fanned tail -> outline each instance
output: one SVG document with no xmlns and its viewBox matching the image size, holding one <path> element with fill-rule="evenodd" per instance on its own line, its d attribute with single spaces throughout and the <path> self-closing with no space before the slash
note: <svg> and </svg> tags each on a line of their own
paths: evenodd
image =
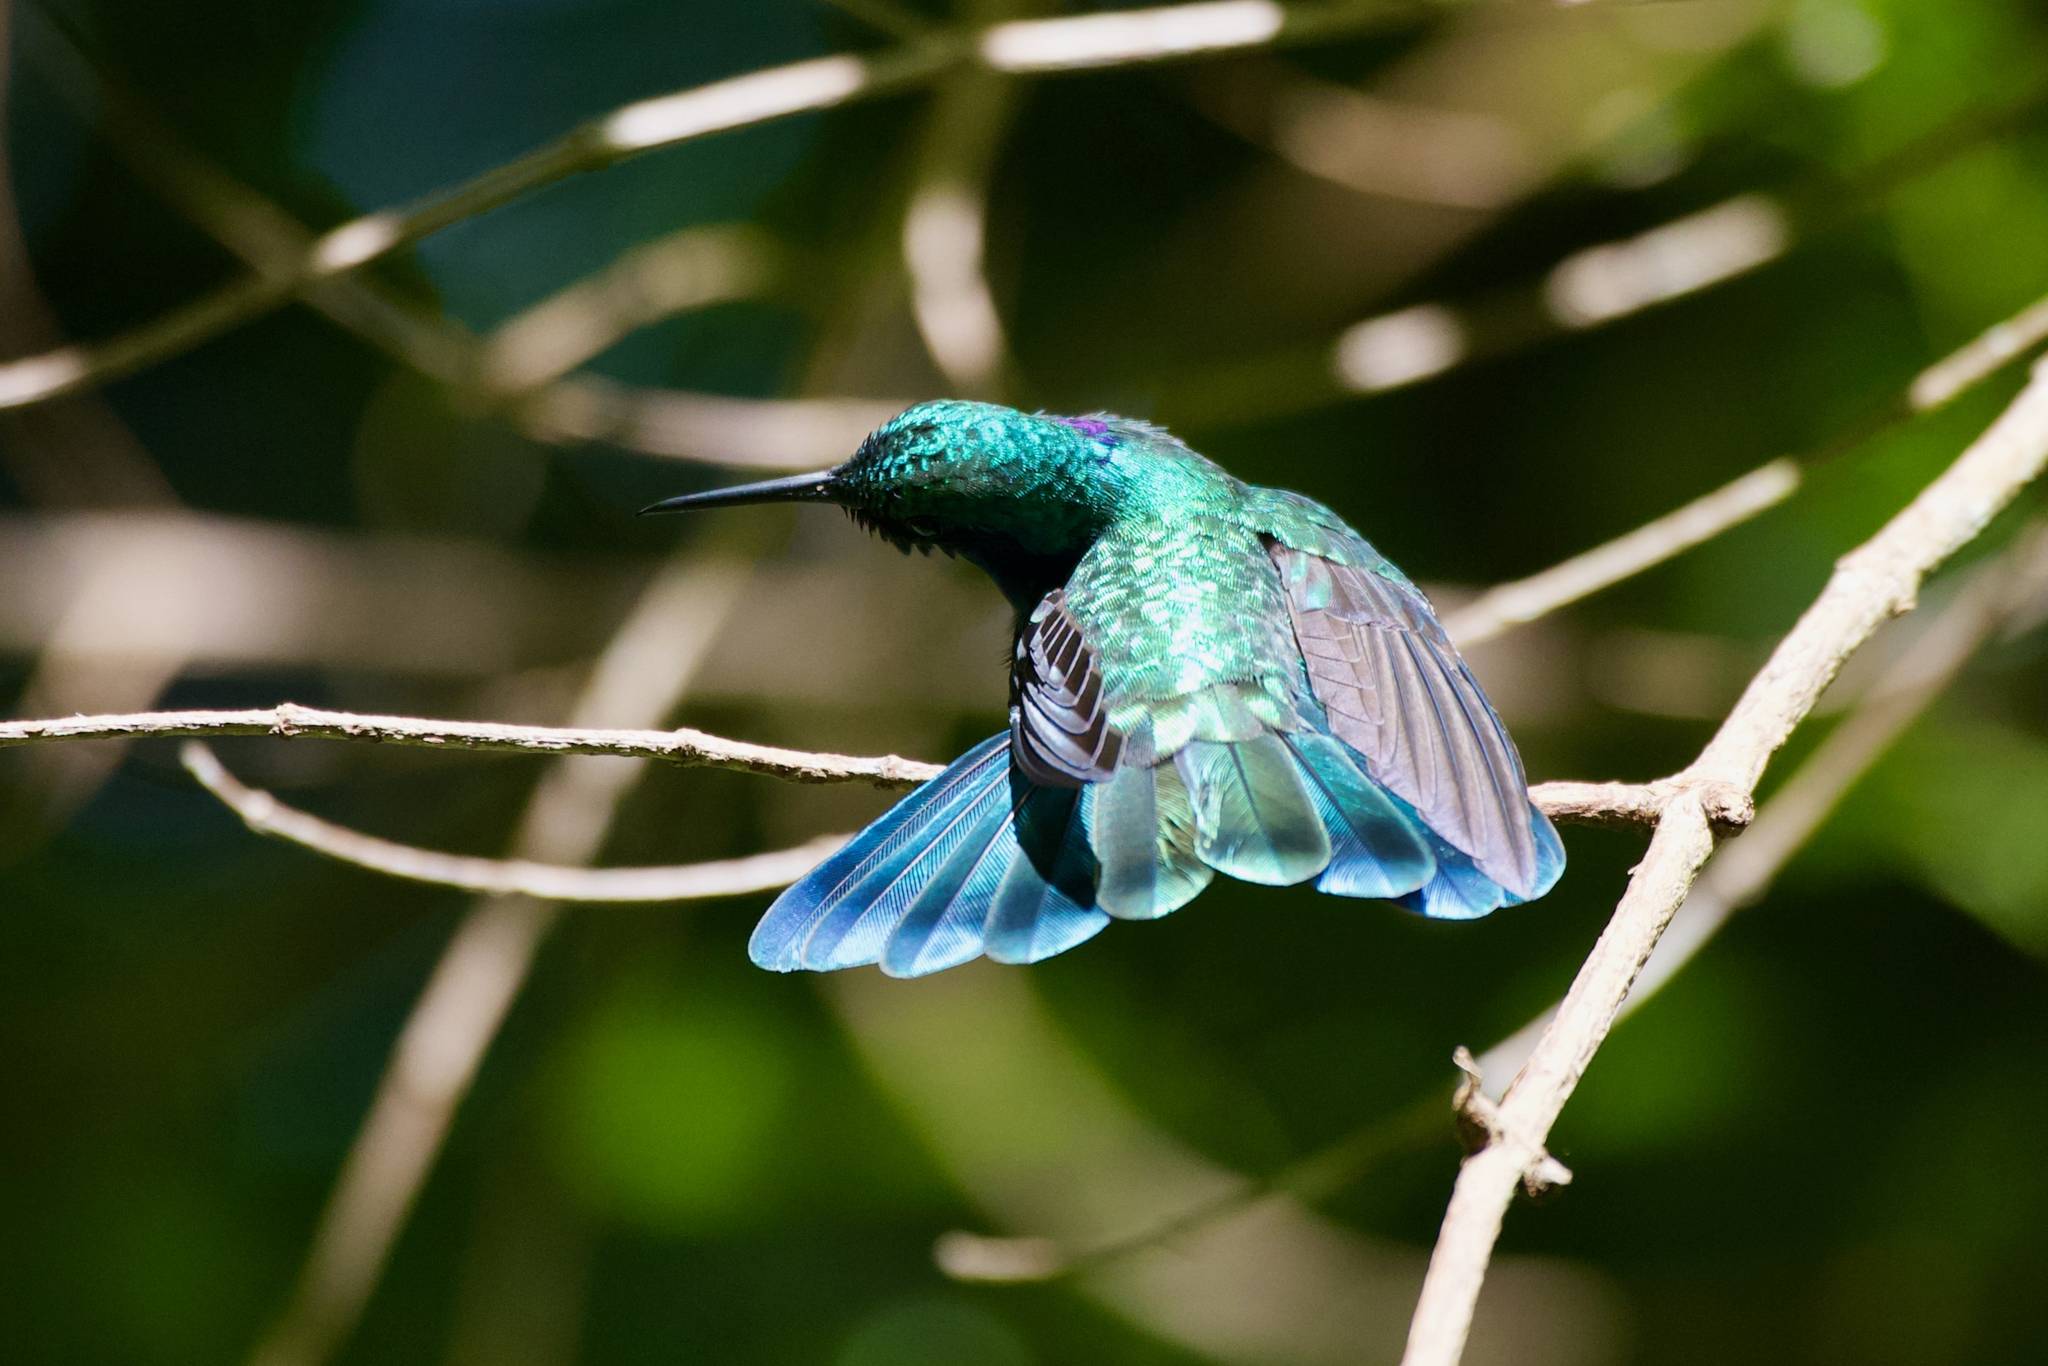
<svg viewBox="0 0 2048 1366">
<path fill-rule="evenodd" d="M 749 941 L 755 963 L 771 970 L 832 970 L 878 962 L 890 976 L 918 976 L 962 963 L 983 953 L 1005 962 L 1033 962 L 1073 946 L 1106 926 L 1109 917 L 1094 907 L 1095 864 L 1085 834 L 1085 807 L 1092 793 L 1032 786 L 1012 777 L 1007 733 L 984 741 L 907 798 L 776 900 Z"/>
<path fill-rule="evenodd" d="M 1231 742 L 1190 741 L 1170 764 L 1147 770 L 1121 770 L 1103 789 L 1095 810 L 1094 846 L 1103 868 L 1099 903 L 1111 916 L 1145 918 L 1166 914 L 1192 898 L 1215 870 L 1252 883 L 1289 884 L 1315 878 L 1319 891 L 1339 896 L 1392 900 L 1434 919 L 1470 919 L 1541 896 L 1556 882 L 1564 866 L 1564 849 L 1548 819 L 1531 805 L 1527 817 L 1536 854 L 1533 882 L 1525 893 L 1512 890 L 1480 870 L 1474 858 L 1438 834 L 1412 806 L 1371 778 L 1364 757 L 1325 731 L 1307 729 Z"/>
<path fill-rule="evenodd" d="M 985 740 L 893 808 L 774 902 L 749 941 L 752 961 L 774 971 L 833 970 L 874 963 L 891 976 L 918 977 L 983 955 L 1004 963 L 1033 963 L 1082 943 L 1115 919 L 1153 919 L 1186 905 L 1221 872 L 1246 881 L 1282 885 L 1315 879 L 1320 891 L 1340 896 L 1389 899 L 1435 919 L 1469 919 L 1544 894 L 1564 868 L 1564 849 L 1545 816 L 1528 808 L 1536 855 L 1534 883 L 1526 896 L 1510 891 L 1428 826 L 1413 807 L 1375 782 L 1358 753 L 1325 732 L 1302 730 L 1231 741 L 1190 740 L 1168 761 L 1121 766 L 1107 780 L 1077 788 L 1033 785 L 1013 771 L 1008 734 Z"/>
<path fill-rule="evenodd" d="M 1283 736 L 1265 732 L 1237 742 L 1190 742 L 1167 764 L 1122 767 L 1100 790 L 1092 812 L 1091 837 L 1102 871 L 1097 901 L 1105 912 L 1122 919 L 1155 919 L 1181 907 L 1220 871 L 1246 881 L 1283 885 L 1316 878 L 1319 889 L 1335 895 L 1392 899 L 1420 890 L 1439 874 L 1429 834 L 1414 813 L 1368 778 L 1356 754 L 1325 733 L 1301 730 Z"/>
</svg>

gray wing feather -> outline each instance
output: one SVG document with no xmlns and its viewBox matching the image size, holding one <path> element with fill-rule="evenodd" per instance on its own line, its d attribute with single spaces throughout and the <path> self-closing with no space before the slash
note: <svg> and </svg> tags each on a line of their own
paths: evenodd
<svg viewBox="0 0 2048 1366">
<path fill-rule="evenodd" d="M 1537 854 L 1523 765 L 1499 718 L 1418 589 L 1365 565 L 1343 564 L 1275 542 L 1270 551 L 1286 585 L 1293 624 L 1312 690 L 1328 714 L 1332 732 L 1366 759 L 1370 776 L 1410 804 L 1449 843 L 1471 856 L 1482 872 L 1520 896 L 1535 883 Z"/>
</svg>

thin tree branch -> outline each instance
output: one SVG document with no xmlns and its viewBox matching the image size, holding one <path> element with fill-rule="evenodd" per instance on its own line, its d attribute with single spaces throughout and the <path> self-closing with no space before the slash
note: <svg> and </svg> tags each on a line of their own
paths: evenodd
<svg viewBox="0 0 2048 1366">
<path fill-rule="evenodd" d="M 1494 587 L 1446 616 L 1445 627 L 1462 646 L 1477 644 L 1538 619 L 1654 567 L 1741 524 L 1788 500 L 1802 485 L 1810 468 L 1918 416 L 1935 411 L 1998 374 L 2048 339 L 2048 297 L 1985 330 L 1962 347 L 1920 372 L 1888 409 L 1858 423 L 1810 455 L 1776 459 L 1628 533 L 1531 576 Z"/>
<path fill-rule="evenodd" d="M 50 741 L 119 738 L 201 738 L 245 736 L 347 740 L 449 750 L 601 755 L 740 769 L 805 783 L 866 782 L 882 788 L 906 788 L 936 775 L 941 767 L 895 756 L 861 757 L 796 751 L 735 741 L 689 729 L 666 731 L 551 727 L 357 714 L 284 703 L 271 708 L 230 711 L 177 711 L 0 722 L 0 748 Z"/>
<path fill-rule="evenodd" d="M 232 810 L 252 832 L 297 845 L 336 860 L 391 877 L 495 895 L 518 895 L 553 901 L 588 903 L 648 903 L 729 897 L 779 888 L 789 884 L 841 847 L 849 835 L 824 835 L 797 847 L 733 859 L 679 866 L 595 869 L 517 859 L 497 859 L 451 854 L 392 842 L 341 826 L 291 807 L 269 793 L 243 785 L 202 742 L 188 740 L 180 749 L 181 764 L 204 788 Z"/>
<path fill-rule="evenodd" d="M 40 743 L 116 739 L 257 736 L 345 740 L 444 750 L 596 755 L 735 769 L 806 783 L 864 782 L 880 788 L 907 788 L 939 774 L 942 766 L 890 755 L 871 757 L 797 751 L 733 740 L 690 729 L 667 731 L 534 726 L 349 713 L 283 703 L 271 708 L 228 711 L 177 711 L 0 722 L 0 749 Z M 1643 784 L 1566 782 L 1536 784 L 1530 798 L 1552 818 L 1569 823 L 1626 826 L 1651 824 L 1680 788 L 1699 795 L 1715 824 L 1737 829 L 1751 818 L 1745 795 L 1692 776 Z"/>
<path fill-rule="evenodd" d="M 1620 1017 L 1632 1015 L 1678 973 L 1736 912 L 1761 900 L 1781 870 L 1813 836 L 1845 795 L 1959 676 L 1966 665 L 1991 639 L 2022 624 L 2048 594 L 2048 527 L 2036 523 L 1992 563 L 1975 572 L 1969 583 L 1864 691 L 1857 704 L 1771 796 L 1741 840 L 1720 851 L 1703 872 L 1632 989 Z M 1525 1061 L 1555 1012 L 1553 1007 L 1479 1056 L 1478 1065 L 1485 1091 L 1499 1095 Z"/>
<path fill-rule="evenodd" d="M 1805 457 L 1775 460 L 1632 532 L 1535 575 L 1495 587 L 1447 617 L 1447 629 L 1464 645 L 1482 643 L 1665 562 L 1787 500 L 1802 484 L 1806 470 L 1918 414 L 1934 411 L 1993 376 L 2048 338 L 2048 298 L 1993 326 L 1915 377 L 1899 401 Z M 833 457 L 906 403 L 900 400 L 743 400 L 630 388 L 586 375 L 556 379 L 516 405 L 519 424 L 539 440 L 604 440 L 648 453 L 806 468 Z M 278 207 L 201 159 L 89 63 L 57 25 L 45 23 L 43 49 L 55 60 L 60 89 L 82 96 L 86 88 L 140 158 L 138 162 L 194 220 L 261 271 L 283 269 L 307 250 L 313 236 Z M 307 294 L 309 302 L 430 377 L 464 388 L 505 367 L 484 360 L 525 353 L 515 338 L 533 330 L 520 314 L 484 344 L 452 321 L 425 315 L 364 277 L 340 277 Z M 601 275 L 554 296 L 536 315 L 581 300 L 577 316 L 617 333 L 620 321 L 590 301 L 619 297 L 618 283 L 641 284 L 649 248 L 631 253 Z M 741 269 L 758 271 L 759 246 L 693 231 L 675 245 L 699 268 L 706 250 L 725 260 L 742 247 Z M 635 286 L 626 290 L 631 304 L 649 291 Z M 535 378 L 560 374 L 560 363 Z"/>
<path fill-rule="evenodd" d="M 1404 1366 L 1452 1366 L 1461 1356 L 1481 1286 L 1513 1191 L 1541 1170 L 1550 1129 L 1618 1015 L 1638 975 L 1714 850 L 1714 833 L 1696 789 L 1683 786 L 1666 809 L 1618 907 L 1516 1080 L 1495 1111 L 1489 1142 L 1462 1165 L 1411 1326 Z M 1728 784 L 1752 794 L 1770 758 L 1802 720 L 1845 661 L 1887 620 L 1911 609 L 1924 579 L 1974 537 L 2048 465 L 2048 365 L 2037 365 L 2031 381 L 1991 427 L 1874 537 L 1842 559 L 1818 598 L 1787 635 L 1683 780 Z"/>
<path fill-rule="evenodd" d="M 588 374 L 565 374 L 530 388 L 562 367 L 560 347 L 534 348 L 536 313 L 574 326 L 578 352 L 587 355 L 633 327 L 677 311 L 776 284 L 779 254 L 772 243 L 733 228 L 701 227 L 636 247 L 596 274 L 507 321 L 483 339 L 458 322 L 414 303 L 367 274 L 338 275 L 302 292 L 302 302 L 466 402 L 502 415 L 532 439 L 558 444 L 600 441 L 658 456 L 775 468 L 810 469 L 839 458 L 880 422 L 909 405 L 907 399 L 744 399 L 626 385 Z M 27 49 L 80 119 L 98 128 L 131 168 L 198 228 L 260 274 L 289 274 L 312 248 L 317 235 L 279 205 L 233 177 L 198 152 L 118 79 L 86 56 L 63 25 L 29 8 L 39 39 Z"/>
<path fill-rule="evenodd" d="M 0 408 L 25 406 L 92 387 L 175 355 L 273 311 L 309 289 L 347 275 L 447 228 L 574 175 L 599 170 L 641 153 L 802 113 L 833 109 L 917 87 L 956 67 L 975 64 L 998 73 L 1035 74 L 1168 61 L 1340 37 L 1438 12 L 1445 0 L 1338 0 L 1289 6 L 1273 0 L 1203 0 L 1193 3 L 1074 17 L 1013 21 L 906 42 L 873 55 L 842 54 L 789 63 L 626 105 L 486 172 L 406 206 L 365 214 L 325 232 L 290 266 L 247 277 L 101 343 L 69 346 L 0 364 Z"/>
<path fill-rule="evenodd" d="M 1445 628 L 1462 647 L 1475 645 L 1532 622 L 1674 558 L 1790 499 L 1803 482 L 1804 473 L 1799 461 L 1788 457 L 1774 460 L 1631 531 L 1533 575 L 1493 587 L 1445 616 Z"/>
</svg>

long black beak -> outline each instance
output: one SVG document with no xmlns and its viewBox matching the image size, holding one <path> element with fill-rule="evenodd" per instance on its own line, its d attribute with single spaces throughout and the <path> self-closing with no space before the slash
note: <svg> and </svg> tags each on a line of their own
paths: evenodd
<svg viewBox="0 0 2048 1366">
<path fill-rule="evenodd" d="M 661 514 L 713 507 L 775 502 L 834 501 L 837 490 L 833 486 L 837 470 L 826 470 L 673 497 L 641 509 L 640 515 Z"/>
</svg>

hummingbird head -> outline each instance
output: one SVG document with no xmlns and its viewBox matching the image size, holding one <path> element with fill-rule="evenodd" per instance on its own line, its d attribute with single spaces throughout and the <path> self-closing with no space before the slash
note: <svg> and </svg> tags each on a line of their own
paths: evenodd
<svg viewBox="0 0 2048 1366">
<path fill-rule="evenodd" d="M 1119 439 L 1110 420 L 1029 414 L 994 404 L 943 399 L 912 406 L 872 432 L 849 459 L 829 470 L 673 498 L 643 510 L 652 513 L 767 501 L 827 502 L 841 506 L 859 523 L 900 548 L 957 554 L 987 569 L 1012 598 L 1057 585 L 1115 516 L 1128 490 L 1129 472 L 1118 458 Z"/>
</svg>

